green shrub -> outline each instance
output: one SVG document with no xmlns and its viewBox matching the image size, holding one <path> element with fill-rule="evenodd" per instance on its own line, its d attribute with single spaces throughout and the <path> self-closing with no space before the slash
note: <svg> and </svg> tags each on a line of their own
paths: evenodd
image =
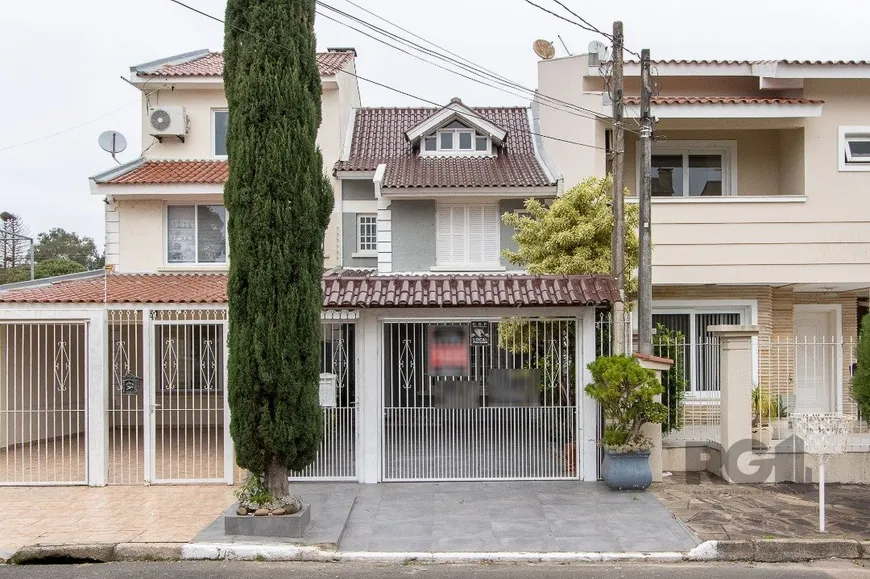
<svg viewBox="0 0 870 579">
<path fill-rule="evenodd" d="M 586 393 L 600 404 L 605 416 L 605 429 L 602 444 L 607 450 L 618 453 L 648 450 L 652 447 L 652 441 L 641 433 L 641 427 L 648 423 L 662 423 L 667 417 L 667 408 L 661 403 L 656 401 L 655 397 L 663 393 L 664 389 L 657 379 L 654 371 L 640 366 L 635 359 L 623 355 L 598 358 L 587 366 L 592 375 L 593 382 L 585 387 Z"/>
<path fill-rule="evenodd" d="M 862 319 L 861 330 L 857 346 L 857 366 L 852 379 L 852 395 L 859 407 L 860 413 L 864 420 L 870 425 L 870 314 L 866 314 Z"/>
<path fill-rule="evenodd" d="M 662 373 L 662 385 L 664 389 L 662 400 L 667 409 L 667 418 L 662 424 L 662 434 L 683 429 L 683 414 L 682 409 L 688 382 L 686 368 L 686 342 L 685 336 L 680 330 L 672 330 L 661 324 L 657 324 L 657 329 L 654 338 L 654 346 L 656 355 L 673 360 L 673 366 L 668 370 Z"/>
</svg>

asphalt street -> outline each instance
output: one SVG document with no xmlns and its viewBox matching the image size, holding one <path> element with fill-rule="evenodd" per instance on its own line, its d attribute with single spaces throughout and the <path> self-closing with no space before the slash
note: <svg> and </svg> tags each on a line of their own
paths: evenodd
<svg viewBox="0 0 870 579">
<path fill-rule="evenodd" d="M 263 579 L 289 576 L 316 579 L 387 579 L 411 577 L 418 579 L 443 579 L 457 577 L 476 579 L 676 579 L 704 578 L 709 579 L 775 579 L 870 578 L 870 570 L 850 561 L 822 561 L 808 564 L 678 564 L 674 565 L 654 564 L 585 564 L 563 565 L 536 564 L 420 565 L 409 563 L 401 565 L 385 565 L 345 563 L 197 562 L 144 563 L 120 563 L 61 565 L 0 566 L 0 579 L 64 579 L 83 578 L 104 579 Z"/>
</svg>

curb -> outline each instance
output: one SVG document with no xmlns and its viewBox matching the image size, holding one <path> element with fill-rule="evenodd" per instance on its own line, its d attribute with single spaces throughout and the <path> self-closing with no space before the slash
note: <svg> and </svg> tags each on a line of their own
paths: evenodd
<svg viewBox="0 0 870 579">
<path fill-rule="evenodd" d="M 12 555 L 0 551 L 0 563 L 15 564 L 25 564 L 32 563 L 47 559 L 61 559 L 88 562 L 98 562 L 102 563 L 116 561 L 120 562 L 139 561 L 176 561 L 181 559 L 182 543 L 125 543 L 111 544 L 97 543 L 99 544 L 68 544 L 46 545 L 40 544 L 24 546 Z"/>
<path fill-rule="evenodd" d="M 404 563 L 581 563 L 632 562 L 665 563 L 712 561 L 737 562 L 803 562 L 822 559 L 870 559 L 870 541 L 842 539 L 772 539 L 765 540 L 705 541 L 687 552 L 380 552 L 340 551 L 311 546 L 290 545 L 145 543 L 33 545 L 23 547 L 14 553 L 0 552 L 0 564 L 25 564 L 47 559 L 66 559 L 78 561 L 103 562 L 203 560 L 338 562 Z"/>
<path fill-rule="evenodd" d="M 803 562 L 822 559 L 870 559 L 870 542 L 850 539 L 767 539 L 759 540 L 706 541 L 688 552 L 687 561 L 712 561 L 787 562 Z"/>
</svg>

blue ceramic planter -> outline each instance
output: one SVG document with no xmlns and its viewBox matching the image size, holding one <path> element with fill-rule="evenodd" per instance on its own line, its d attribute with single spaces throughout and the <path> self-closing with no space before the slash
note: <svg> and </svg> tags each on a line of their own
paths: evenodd
<svg viewBox="0 0 870 579">
<path fill-rule="evenodd" d="M 618 454 L 606 450 L 602 465 L 602 476 L 608 487 L 614 490 L 642 490 L 648 488 L 652 481 L 652 474 L 649 464 L 650 451 Z"/>
</svg>

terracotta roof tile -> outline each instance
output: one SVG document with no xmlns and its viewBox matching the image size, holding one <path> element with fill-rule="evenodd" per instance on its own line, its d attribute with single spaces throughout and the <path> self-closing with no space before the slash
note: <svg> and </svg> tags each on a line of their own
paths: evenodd
<svg viewBox="0 0 870 579">
<path fill-rule="evenodd" d="M 657 96 L 652 99 L 652 104 L 659 105 L 698 104 L 782 104 L 787 105 L 810 104 L 824 104 L 823 100 L 791 98 L 769 98 L 747 97 L 717 96 Z M 640 103 L 640 97 L 636 96 L 626 96 L 623 101 L 627 104 L 636 105 Z"/>
<path fill-rule="evenodd" d="M 327 275 L 324 279 L 324 307 L 331 308 L 419 307 L 480 307 L 576 306 L 609 304 L 619 300 L 619 293 L 614 279 L 608 276 L 502 275 L 477 274 L 473 275 L 381 275 L 368 272 L 351 272 Z"/>
<path fill-rule="evenodd" d="M 651 65 L 745 65 L 768 64 L 803 65 L 818 65 L 827 66 L 834 65 L 857 66 L 862 66 L 870 64 L 870 61 L 864 60 L 797 60 L 793 59 L 767 60 L 728 60 L 706 59 L 667 59 L 663 60 L 655 60 L 651 61 Z M 626 60 L 626 63 L 635 64 L 639 64 L 638 60 L 635 59 L 631 60 Z"/>
<path fill-rule="evenodd" d="M 165 64 L 155 69 L 147 71 L 138 71 L 137 76 L 196 77 L 223 76 L 223 57 L 221 52 L 213 52 L 193 60 L 177 64 Z M 354 57 L 352 52 L 337 51 L 333 52 L 317 53 L 316 57 L 321 76 L 332 76 L 350 59 Z"/>
<path fill-rule="evenodd" d="M 351 271 L 326 275 L 323 280 L 324 308 L 337 309 L 388 307 L 470 307 L 575 306 L 608 304 L 620 298 L 614 278 L 606 276 L 471 275 L 378 275 L 371 272 Z M 208 274 L 109 274 L 102 277 L 56 282 L 41 286 L 0 291 L 0 303 L 105 303 L 204 303 L 213 304 L 226 303 L 226 273 Z"/>
<path fill-rule="evenodd" d="M 0 303 L 103 303 L 105 298 L 106 303 L 226 303 L 226 275 L 221 273 L 214 274 L 113 274 L 89 279 L 64 281 L 36 287 L 0 291 Z"/>
<path fill-rule="evenodd" d="M 405 136 L 405 132 L 440 110 L 435 108 L 360 108 L 356 112 L 349 158 L 336 164 L 337 171 L 374 171 L 381 162 L 387 164 L 382 188 L 461 187 L 532 187 L 553 185 L 536 158 L 532 135 L 530 131 L 528 109 L 516 107 L 502 108 L 475 108 L 476 113 L 508 131 L 504 145 L 495 157 L 420 157 Z"/>
<path fill-rule="evenodd" d="M 133 184 L 222 184 L 226 182 L 228 174 L 228 165 L 226 161 L 204 160 L 183 161 L 179 160 L 150 160 L 122 174 L 103 182 L 108 185 L 122 184 L 126 185 Z"/>
</svg>

